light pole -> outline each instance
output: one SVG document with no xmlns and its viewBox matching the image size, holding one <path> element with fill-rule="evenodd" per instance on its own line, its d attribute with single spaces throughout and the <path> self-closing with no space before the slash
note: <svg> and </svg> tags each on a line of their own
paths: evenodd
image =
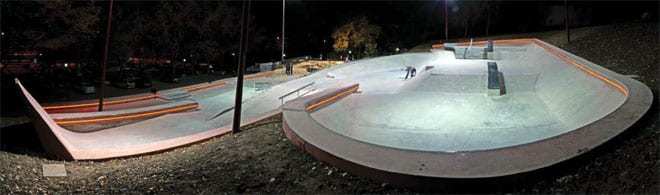
<svg viewBox="0 0 660 195">
<path fill-rule="evenodd" d="M 284 53 L 285 43 L 285 8 L 286 0 L 283 0 L 282 9 L 282 36 L 281 43 L 282 49 L 281 54 L 281 62 L 284 63 L 284 59 L 285 57 Z"/>
<path fill-rule="evenodd" d="M 109 10 L 107 22 L 106 35 L 104 54 L 104 59 L 102 68 L 101 83 L 99 97 L 98 111 L 100 112 L 103 111 L 103 104 L 104 88 L 106 77 L 106 70 L 108 58 L 109 42 L 110 33 L 111 29 L 111 24 L 113 5 L 113 0 L 109 0 Z"/>
<path fill-rule="evenodd" d="M 445 21 L 445 43 L 448 39 L 448 0 L 445 0 L 445 19 L 444 17 Z"/>
<path fill-rule="evenodd" d="M 323 57 L 325 53 L 326 43 L 326 39 L 323 39 L 323 45 L 321 53 L 322 57 L 321 55 L 321 60 L 323 60 Z"/>
<path fill-rule="evenodd" d="M 570 38 L 569 21 L 569 17 L 567 4 L 567 0 L 564 0 L 565 12 L 565 24 L 566 30 L 567 42 L 571 43 L 570 42 Z"/>
<path fill-rule="evenodd" d="M 232 57 L 232 65 L 238 65 L 235 63 L 237 63 L 236 59 L 235 54 L 233 51 L 231 55 Z"/>
<path fill-rule="evenodd" d="M 232 132 L 237 133 L 241 131 L 240 127 L 242 106 L 242 99 L 243 87 L 244 73 L 246 58 L 249 30 L 249 20 L 250 16 L 251 0 L 243 0 L 243 10 L 241 20 L 241 32 L 239 50 L 237 73 L 236 87 L 234 107 L 233 120 Z"/>
</svg>

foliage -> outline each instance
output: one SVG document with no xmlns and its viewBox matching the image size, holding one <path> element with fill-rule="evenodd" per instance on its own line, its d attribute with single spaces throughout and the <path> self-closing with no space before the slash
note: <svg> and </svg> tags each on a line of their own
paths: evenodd
<svg viewBox="0 0 660 195">
<path fill-rule="evenodd" d="M 112 24 L 110 38 L 109 64 L 113 66 L 125 64 L 130 57 L 160 58 L 169 58 L 173 61 L 180 61 L 185 57 L 190 63 L 218 61 L 224 53 L 237 48 L 240 10 L 236 3 L 221 1 L 114 1 Z M 3 32 L 8 36 L 3 36 L 3 49 L 40 50 L 58 60 L 92 61 L 101 65 L 107 20 L 108 1 L 71 1 L 58 0 L 54 1 L 10 1 L 1 3 Z"/>
<path fill-rule="evenodd" d="M 40 15 L 44 17 L 43 26 L 48 29 L 57 29 L 48 31 L 46 32 L 51 32 L 42 39 L 38 45 L 50 49 L 58 49 L 69 46 L 79 41 L 89 40 L 98 33 L 96 24 L 98 23 L 100 10 L 91 3 L 80 6 L 73 6 L 73 2 L 60 0 L 51 2 L 41 1 L 37 1 L 42 6 Z"/>
<path fill-rule="evenodd" d="M 93 41 L 99 33 L 100 8 L 96 6 L 93 2 L 81 2 L 59 0 L 55 1 L 11 1 L 2 3 L 2 22 L 3 30 L 8 36 L 9 44 L 14 48 L 19 48 L 31 50 L 38 48 L 49 51 L 55 56 L 62 58 L 76 58 L 78 61 L 81 58 L 90 58 L 93 56 L 88 55 L 92 49 L 91 41 Z M 66 53 L 82 54 L 78 56 L 61 55 Z M 80 44 L 80 42 L 89 43 L 91 44 Z M 2 47 L 8 47 L 4 43 Z"/>
<path fill-rule="evenodd" d="M 373 24 L 369 24 L 367 17 L 361 17 L 348 22 L 338 28 L 333 32 L 332 37 L 334 41 L 333 47 L 336 52 L 345 52 L 349 50 L 355 49 L 359 50 L 360 55 L 368 56 L 372 56 L 376 54 L 377 50 L 377 40 L 381 34 L 381 26 Z"/>
</svg>

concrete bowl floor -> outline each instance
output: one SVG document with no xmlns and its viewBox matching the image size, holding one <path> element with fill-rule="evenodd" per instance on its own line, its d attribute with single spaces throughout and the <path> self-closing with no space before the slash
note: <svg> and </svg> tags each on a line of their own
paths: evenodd
<svg viewBox="0 0 660 195">
<path fill-rule="evenodd" d="M 599 146 L 623 132 L 643 116 L 650 107 L 653 97 L 649 88 L 638 81 L 611 71 L 579 57 L 536 39 L 495 40 L 494 52 L 485 52 L 485 41 L 472 46 L 464 43 L 446 45 L 429 53 L 413 53 L 363 60 L 325 70 L 305 79 L 315 80 L 319 86 L 336 85 L 315 95 L 286 103 L 283 112 L 283 129 L 291 141 L 314 157 L 362 176 L 393 184 L 411 186 L 432 184 L 440 178 L 490 178 L 527 173 L 565 161 Z M 488 88 L 488 65 L 491 61 L 497 63 L 506 94 Z M 417 68 L 417 76 L 405 79 L 405 65 Z M 346 95 L 345 88 L 359 84 L 358 92 Z M 318 78 L 325 74 L 328 78 Z"/>
<path fill-rule="evenodd" d="M 441 59 L 428 63 L 435 67 L 407 81 L 392 92 L 387 94 L 365 88 L 362 93 L 349 96 L 310 114 L 318 123 L 342 135 L 373 144 L 390 147 L 412 150 L 450 152 L 484 150 L 514 146 L 537 141 L 560 135 L 598 120 L 613 111 L 626 100 L 626 96 L 597 78 L 586 74 L 568 63 L 546 52 L 541 47 L 531 44 L 524 44 L 498 45 L 506 48 L 493 53 L 497 60 L 468 60 L 458 59 L 449 51 L 440 51 L 433 55 L 439 55 Z M 489 96 L 487 90 L 486 61 L 494 61 L 498 63 L 506 84 L 507 94 L 500 96 Z M 399 79 L 381 75 L 381 83 Z M 462 47 L 455 51 L 465 51 Z M 511 49 L 516 45 L 519 49 Z"/>
</svg>

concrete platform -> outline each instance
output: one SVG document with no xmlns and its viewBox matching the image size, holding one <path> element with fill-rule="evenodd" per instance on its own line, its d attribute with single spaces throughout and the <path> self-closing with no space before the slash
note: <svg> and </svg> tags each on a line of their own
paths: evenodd
<svg viewBox="0 0 660 195">
<path fill-rule="evenodd" d="M 360 71 L 359 75 L 369 75 L 367 81 L 362 77 L 343 80 L 360 86 L 359 93 L 353 93 L 313 111 L 303 109 L 320 97 L 341 93 L 343 83 L 313 95 L 291 101 L 283 107 L 283 126 L 288 138 L 295 144 L 317 158 L 358 175 L 389 183 L 411 186 L 417 186 L 437 178 L 491 178 L 523 173 L 547 167 L 577 156 L 606 142 L 624 131 L 642 117 L 650 107 L 653 97 L 649 88 L 636 80 L 618 74 L 536 39 L 496 40 L 493 54 L 498 59 L 457 59 L 453 51 L 465 48 L 466 43 L 447 44 L 431 53 L 419 54 L 415 63 L 434 66 L 411 80 L 403 81 L 378 69 Z M 506 82 L 507 93 L 501 96 L 487 96 L 487 64 L 490 60 L 497 62 Z M 376 63 L 364 62 L 342 67 L 345 70 L 330 70 L 340 77 L 337 72 L 351 73 Z M 400 66 L 408 65 L 411 61 L 401 60 Z M 485 41 L 472 44 L 483 46 Z M 378 85 L 373 85 L 371 81 L 378 81 Z"/>
</svg>

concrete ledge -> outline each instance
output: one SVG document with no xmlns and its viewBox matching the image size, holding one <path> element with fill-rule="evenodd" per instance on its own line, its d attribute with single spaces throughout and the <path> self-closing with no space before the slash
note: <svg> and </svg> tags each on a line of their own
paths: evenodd
<svg viewBox="0 0 660 195">
<path fill-rule="evenodd" d="M 92 107 L 90 108 L 98 107 L 98 100 L 93 100 L 91 101 L 87 100 L 85 101 L 73 102 L 52 104 L 44 105 L 42 109 L 52 112 L 66 112 L 72 109 L 81 108 Z M 119 104 L 133 102 L 146 100 L 158 98 L 158 94 L 140 94 L 136 95 L 126 96 L 119 97 L 109 98 L 104 101 L 104 106 L 107 105 Z M 93 111 L 97 111 L 94 108 Z"/>
<path fill-rule="evenodd" d="M 50 115 L 57 124 L 62 126 L 95 123 L 101 123 L 125 120 L 133 120 L 163 115 L 172 113 L 181 112 L 197 109 L 198 107 L 198 103 L 191 101 L 179 101 L 172 103 L 164 104 L 153 106 L 135 108 L 129 109 L 100 112 L 82 113 L 74 113 L 52 114 Z"/>
<path fill-rule="evenodd" d="M 306 102 L 305 110 L 310 111 L 310 112 L 321 108 L 326 105 L 338 100 L 343 97 L 349 95 L 354 92 L 359 88 L 359 84 L 354 84 L 350 85 L 346 84 L 342 84 L 327 90 L 320 94 L 322 94 L 311 99 L 310 101 Z"/>
<path fill-rule="evenodd" d="M 221 80 L 223 81 L 219 81 L 207 83 L 190 86 L 182 88 L 183 91 L 191 92 L 216 86 L 220 86 L 225 84 L 228 82 Z"/>
</svg>

